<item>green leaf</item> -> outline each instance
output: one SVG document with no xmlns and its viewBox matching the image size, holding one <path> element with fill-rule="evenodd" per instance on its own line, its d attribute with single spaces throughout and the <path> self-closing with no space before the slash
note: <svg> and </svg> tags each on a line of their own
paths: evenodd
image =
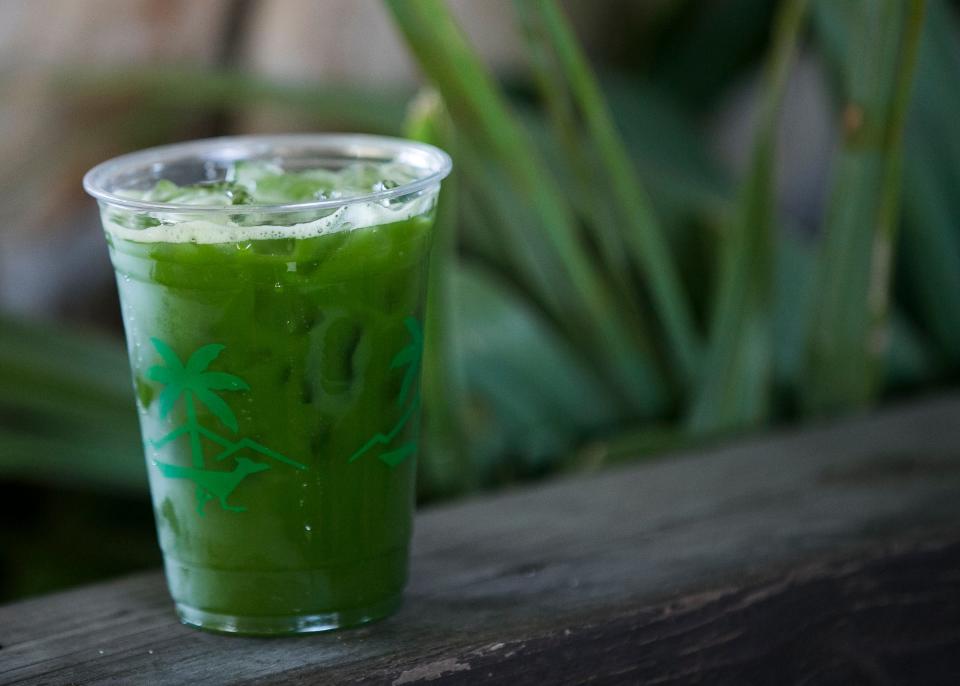
<svg viewBox="0 0 960 686">
<path fill-rule="evenodd" d="M 58 483 L 106 490 L 142 493 L 146 490 L 140 435 L 125 350 L 118 341 L 80 332 L 74 329 L 0 315 L 0 477 Z"/>
<path fill-rule="evenodd" d="M 535 222 L 514 236 L 519 243 L 527 240 L 527 235 L 535 235 L 548 249 L 532 254 L 523 250 L 507 254 L 518 261 L 517 276 L 527 284 L 540 306 L 563 327 L 565 334 L 601 369 L 606 381 L 640 414 L 654 414 L 662 410 L 662 395 L 655 406 L 642 404 L 651 397 L 645 388 L 662 386 L 660 365 L 644 366 L 652 360 L 643 354 L 643 331 L 635 321 L 630 322 L 601 271 L 594 266 L 580 238 L 572 210 L 542 158 L 514 120 L 502 94 L 489 72 L 467 42 L 445 3 L 438 0 L 384 0 L 423 70 L 439 90 L 458 128 L 460 150 L 495 161 L 503 173 L 495 182 L 511 185 L 526 204 Z M 545 273 L 557 276 L 548 283 L 535 278 L 543 261 L 552 266 Z"/>
<path fill-rule="evenodd" d="M 59 484 L 72 489 L 83 488 L 112 493 L 124 493 L 146 495 L 148 485 L 142 450 L 135 431 L 131 435 L 115 424 L 110 429 L 120 432 L 124 439 L 119 444 L 103 440 L 103 436 L 75 434 L 61 435 L 48 431 L 40 435 L 0 424 L 0 478 L 21 479 L 27 482 Z"/>
<path fill-rule="evenodd" d="M 952 369 L 960 369 L 960 221 L 960 133 L 957 128 L 957 113 L 960 109 L 960 31 L 954 9 L 940 0 L 930 0 L 920 48 L 912 103 L 905 134 L 905 155 L 903 203 L 905 221 L 899 241 L 897 281 L 922 329 L 937 345 L 939 355 Z"/>
<path fill-rule="evenodd" d="M 385 452 L 378 455 L 378 459 L 391 467 L 395 467 L 401 463 L 416 452 L 416 445 L 412 443 L 407 443 L 394 450 Z"/>
<path fill-rule="evenodd" d="M 411 389 L 419 379 L 420 373 L 419 364 L 409 367 L 404 375 L 399 393 L 398 392 L 397 404 L 402 407 L 406 402 L 409 393 Z"/>
<path fill-rule="evenodd" d="M 438 202 L 428 280 L 427 304 L 423 329 L 422 390 L 425 429 L 418 467 L 418 493 L 425 498 L 445 497 L 472 489 L 476 484 L 476 474 L 466 436 L 465 419 L 466 397 L 462 358 L 454 343 L 454 329 L 457 325 L 452 296 L 452 274 L 457 261 L 458 200 L 461 183 L 460 156 L 454 127 L 438 93 L 432 89 L 424 89 L 411 104 L 406 127 L 407 136 L 442 147 L 454 158 L 454 167 L 451 174 L 442 184 Z"/>
<path fill-rule="evenodd" d="M 619 220 L 617 234 L 600 243 L 608 248 L 607 262 L 615 266 L 618 254 L 625 251 L 633 265 L 643 273 L 659 320 L 666 334 L 668 354 L 672 356 L 679 378 L 692 385 L 698 374 L 700 342 L 695 328 L 691 306 L 659 223 L 617 129 L 597 81 L 567 21 L 553 0 L 518 0 L 517 5 L 528 27 L 528 35 L 538 49 L 552 54 L 567 83 L 547 88 L 549 102 L 555 102 L 565 88 L 570 89 L 576 107 L 585 122 L 588 145 L 596 150 L 602 182 L 586 192 L 602 193 Z M 586 165 L 586 155 L 575 153 L 568 162 L 574 165 Z M 572 115 L 555 117 L 564 122 L 558 127 L 564 131 L 572 127 Z M 562 138 L 569 141 L 569 146 L 578 146 L 576 132 L 568 131 Z M 543 74 L 540 83 L 552 84 L 549 74 Z"/>
<path fill-rule="evenodd" d="M 233 391 L 246 390 L 250 390 L 249 385 L 242 379 L 234 375 L 223 372 L 204 372 L 199 376 L 199 381 L 203 388 L 214 390 L 229 390 Z"/>
<path fill-rule="evenodd" d="M 42 392 L 49 386 L 70 394 L 73 398 L 106 402 L 129 409 L 127 401 L 130 396 L 129 369 L 126 351 L 118 341 L 90 333 L 77 328 L 67 330 L 47 323 L 28 321 L 18 317 L 0 315 L 0 368 L 5 372 L 2 376 L 20 384 L 23 391 L 35 388 Z"/>
<path fill-rule="evenodd" d="M 923 15 L 924 0 L 852 0 L 847 3 L 821 2 L 817 5 L 822 19 L 842 4 L 845 13 L 840 17 L 851 45 L 842 64 L 844 131 L 826 222 L 821 259 L 815 290 L 815 313 L 806 360 L 804 405 L 812 413 L 857 409 L 870 403 L 877 393 L 881 378 L 881 364 L 887 342 L 890 271 L 898 221 L 901 177 L 901 140 Z"/>
<path fill-rule="evenodd" d="M 204 389 L 193 389 L 192 391 L 196 397 L 203 405 L 226 426 L 234 432 L 238 432 L 238 423 L 235 415 L 225 401 L 215 394 Z"/>
<path fill-rule="evenodd" d="M 404 105 L 410 94 L 409 86 L 392 87 L 385 83 L 373 89 L 352 85 L 323 82 L 292 82 L 285 79 L 259 78 L 247 72 L 227 71 L 185 66 L 139 66 L 98 70 L 86 64 L 83 69 L 65 69 L 54 75 L 58 92 L 70 101 L 78 101 L 81 107 L 85 99 L 95 97 L 99 104 L 110 97 L 125 103 L 139 98 L 138 106 L 130 114 L 126 126 L 155 129 L 170 124 L 171 112 L 184 111 L 193 113 L 204 108 L 208 111 L 223 108 L 267 107 L 282 112 L 287 119 L 293 113 L 321 128 L 342 128 L 395 135 L 399 133 L 404 113 Z"/>
<path fill-rule="evenodd" d="M 153 365 L 147 371 L 147 377 L 159 383 L 166 384 L 172 383 L 179 376 L 170 367 L 159 365 Z"/>
<path fill-rule="evenodd" d="M 960 230 L 960 207 L 950 205 L 950 198 L 960 197 L 960 185 L 932 159 L 938 155 L 934 148 L 946 137 L 955 136 L 955 124 L 951 123 L 948 131 L 937 134 L 925 132 L 932 140 L 924 140 L 906 151 L 904 182 L 904 208 L 905 220 L 898 252 L 898 259 L 902 260 L 900 274 L 906 298 L 921 321 L 926 332 L 937 342 L 940 356 L 954 369 L 960 368 Z M 960 161 L 951 161 L 953 165 L 960 166 Z M 960 175 L 959 168 L 952 171 Z"/>
<path fill-rule="evenodd" d="M 173 371 L 179 371 L 184 369 L 182 362 L 173 349 L 160 339 L 152 337 L 151 341 L 154 347 L 161 356 L 168 367 Z"/>
<path fill-rule="evenodd" d="M 569 196 L 581 215 L 588 219 L 606 266 L 610 272 L 616 286 L 631 308 L 637 308 L 639 301 L 630 267 L 630 256 L 624 245 L 622 227 L 614 215 L 605 183 L 597 180 L 598 164 L 580 129 L 578 117 L 561 65 L 559 65 L 542 22 L 532 3 L 518 0 L 516 4 L 525 33 L 525 42 L 532 66 L 535 79 L 551 125 L 550 129 L 542 125 L 538 111 L 525 116 L 525 126 L 539 142 L 545 160 L 556 172 L 560 183 L 569 189 Z"/>
<path fill-rule="evenodd" d="M 390 369 L 395 369 L 414 362 L 420 355 L 419 350 L 411 346 L 407 346 L 394 356 L 390 364 Z"/>
<path fill-rule="evenodd" d="M 776 304 L 773 324 L 775 345 L 775 378 L 782 399 L 791 407 L 797 404 L 797 389 L 803 385 L 805 342 L 808 338 L 813 315 L 815 270 L 818 254 L 812 240 L 801 238 L 796 230 L 782 231 L 776 249 Z M 894 310 L 891 317 L 891 340 L 884 367 L 884 378 L 894 387 L 911 387 L 931 380 L 937 372 L 935 361 L 925 342 L 903 312 Z"/>
<path fill-rule="evenodd" d="M 761 423 L 768 415 L 773 366 L 772 327 L 774 244 L 778 230 L 774 215 L 774 165 L 776 130 L 784 91 L 799 35 L 804 25 L 807 0 L 789 0 L 780 8 L 767 69 L 764 102 L 746 181 L 743 185 L 734 215 L 722 238 L 718 283 L 703 382 L 693 406 L 689 424 L 695 432 L 712 432 L 743 428 Z"/>
<path fill-rule="evenodd" d="M 164 419 L 174 406 L 181 395 L 184 391 L 184 386 L 180 383 L 171 383 L 163 389 L 158 399 L 160 415 Z"/>
<path fill-rule="evenodd" d="M 710 145 L 700 123 L 672 100 L 672 92 L 659 90 L 632 74 L 618 73 L 603 73 L 601 82 L 614 122 L 621 133 L 624 146 L 651 198 L 655 211 L 666 220 L 674 215 L 686 219 L 698 216 L 713 216 L 727 213 L 731 194 L 731 184 L 710 150 Z M 672 238 L 670 230 L 666 237 Z"/>
<path fill-rule="evenodd" d="M 194 352 L 189 359 L 186 366 L 187 371 L 191 373 L 196 374 L 204 371 L 211 362 L 219 356 L 225 346 L 221 344 L 209 344 L 203 346 Z"/>
<path fill-rule="evenodd" d="M 790 400 L 795 402 L 797 390 L 802 381 L 805 346 L 809 336 L 813 307 L 813 293 L 817 255 L 816 245 L 812 239 L 805 239 L 795 229 L 786 226 L 780 233 L 776 244 L 775 285 L 775 305 L 773 309 L 774 365 L 775 384 L 782 390 L 790 395 Z"/>
<path fill-rule="evenodd" d="M 458 325 L 454 330 L 454 342 L 462 357 L 471 412 L 468 437 L 478 474 L 488 482 L 498 470 L 511 464 L 518 469 L 539 469 L 559 458 L 579 439 L 614 423 L 623 416 L 622 409 L 597 377 L 553 327 L 533 310 L 505 283 L 489 272 L 475 265 L 461 265 L 452 276 L 452 293 Z"/>
<path fill-rule="evenodd" d="M 421 349 L 423 342 L 423 334 L 417 320 L 413 317 L 407 317 L 404 321 L 404 325 L 410 335 L 412 343 L 410 344 L 417 349 Z"/>
</svg>

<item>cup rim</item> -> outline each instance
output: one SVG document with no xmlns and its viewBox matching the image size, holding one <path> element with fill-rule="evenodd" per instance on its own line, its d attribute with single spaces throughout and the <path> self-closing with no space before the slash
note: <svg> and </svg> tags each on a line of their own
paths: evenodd
<svg viewBox="0 0 960 686">
<path fill-rule="evenodd" d="M 83 186 L 86 192 L 102 203 L 140 212 L 188 212 L 192 214 L 223 213 L 276 213 L 334 209 L 354 204 L 376 202 L 409 195 L 438 184 L 451 172 L 452 162 L 448 154 L 435 146 L 403 138 L 368 134 L 282 134 L 226 136 L 202 139 L 153 147 L 114 157 L 95 166 L 84 175 Z M 347 157 L 355 157 L 357 161 L 372 158 L 374 150 L 417 158 L 422 164 L 424 175 L 398 186 L 351 197 L 282 204 L 247 204 L 234 206 L 182 204 L 131 199 L 117 194 L 108 187 L 109 181 L 126 172 L 191 156 L 230 161 L 248 159 L 255 151 L 300 147 L 328 147 Z"/>
</svg>

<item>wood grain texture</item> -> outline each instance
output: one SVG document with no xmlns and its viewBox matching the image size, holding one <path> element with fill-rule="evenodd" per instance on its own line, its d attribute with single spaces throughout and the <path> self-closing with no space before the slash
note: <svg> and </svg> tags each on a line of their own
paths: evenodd
<svg viewBox="0 0 960 686">
<path fill-rule="evenodd" d="M 768 683 L 960 683 L 960 561 L 960 398 L 953 396 L 918 403 L 840 425 L 775 436 L 429 510 L 418 517 L 411 585 L 403 611 L 389 621 L 357 630 L 299 638 L 263 640 L 214 636 L 177 625 L 159 574 L 143 575 L 0 607 L 0 684 L 153 684 L 476 683 L 489 681 L 516 683 Z"/>
</svg>

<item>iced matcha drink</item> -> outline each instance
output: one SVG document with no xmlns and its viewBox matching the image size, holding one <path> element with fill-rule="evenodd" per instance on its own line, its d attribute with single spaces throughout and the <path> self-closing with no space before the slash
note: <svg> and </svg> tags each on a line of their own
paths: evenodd
<svg viewBox="0 0 960 686">
<path fill-rule="evenodd" d="M 432 218 L 440 182 L 449 170 L 449 158 L 436 148 L 400 140 L 360 136 L 283 136 L 214 139 L 144 151 L 106 162 L 88 173 L 84 185 L 98 200 L 118 284 L 158 530 L 170 590 L 182 621 L 208 629 L 258 634 L 315 631 L 353 625 L 383 617 L 397 608 L 405 582 L 412 518 L 419 425 L 423 311 Z"/>
</svg>

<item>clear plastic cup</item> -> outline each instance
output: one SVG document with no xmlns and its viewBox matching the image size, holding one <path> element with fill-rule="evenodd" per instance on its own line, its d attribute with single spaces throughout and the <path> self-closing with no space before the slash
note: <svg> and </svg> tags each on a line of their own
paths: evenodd
<svg viewBox="0 0 960 686">
<path fill-rule="evenodd" d="M 364 623 L 389 615 L 399 604 L 406 577 L 414 498 L 419 419 L 423 313 L 432 222 L 440 183 L 450 170 L 449 156 L 432 146 L 399 139 L 357 135 L 286 135 L 218 138 L 149 149 L 107 161 L 87 173 L 83 186 L 98 200 L 118 285 L 159 538 L 170 590 L 182 622 L 206 629 L 253 634 L 277 634 L 319 631 Z M 322 197 L 285 204 L 234 205 L 144 201 L 142 194 L 164 179 L 182 185 L 222 182 L 236 162 L 267 161 L 288 171 L 337 170 L 365 161 L 375 173 L 383 164 L 404 169 L 404 183 L 374 182 L 363 195 Z"/>
</svg>

